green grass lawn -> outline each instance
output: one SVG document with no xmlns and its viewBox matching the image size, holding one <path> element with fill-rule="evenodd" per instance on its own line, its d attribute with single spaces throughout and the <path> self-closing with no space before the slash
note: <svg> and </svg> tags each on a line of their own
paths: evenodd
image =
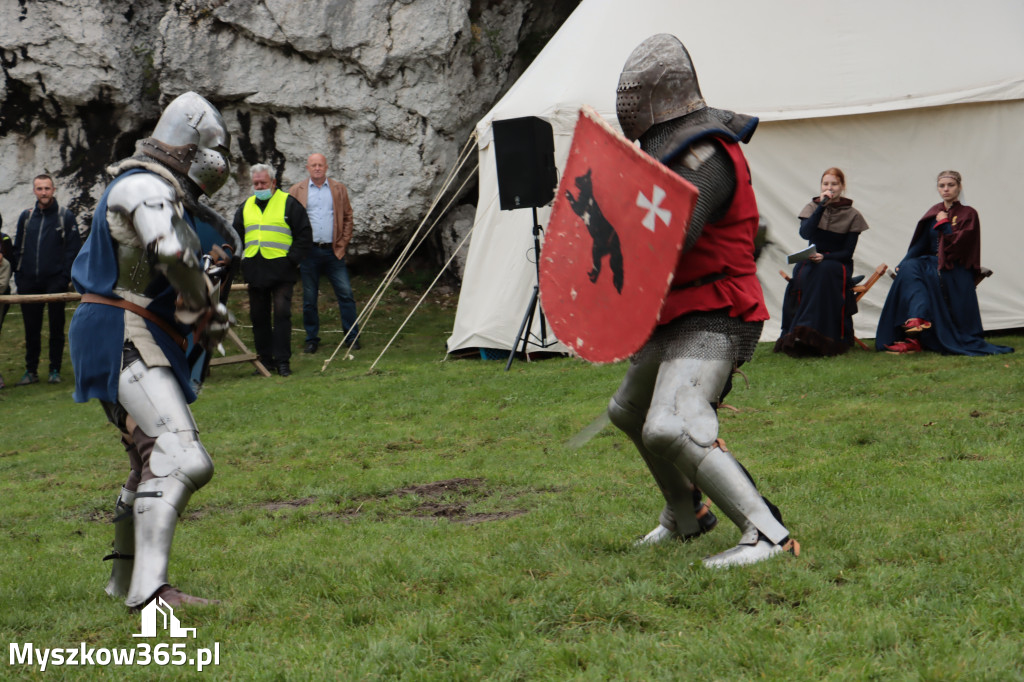
<svg viewBox="0 0 1024 682">
<path fill-rule="evenodd" d="M 98 404 L 73 404 L 70 362 L 64 365 L 65 383 L 0 390 L 0 631 L 5 648 L 1 679 L 100 679 L 364 680 L 619 680 L 1024 680 L 1024 447 L 1024 363 L 1020 354 L 984 358 L 854 352 L 840 358 L 797 361 L 761 347 L 721 413 L 722 437 L 784 514 L 803 554 L 716 573 L 699 567 L 700 558 L 733 546 L 739 534 L 724 517 L 715 532 L 692 543 L 633 549 L 632 542 L 655 525 L 662 501 L 648 471 L 625 437 L 609 426 L 576 450 L 566 443 L 602 412 L 625 369 L 560 358 L 528 363 L 445 359 L 444 345 L 454 314 L 455 297 L 432 295 L 373 373 L 367 370 L 416 298 L 393 291 L 364 331 L 364 350 L 319 371 L 339 334 L 329 334 L 316 356 L 303 356 L 299 305 L 295 305 L 293 377 L 255 378 L 248 364 L 217 367 L 193 410 L 217 470 L 212 482 L 194 496 L 177 532 L 169 577 L 186 592 L 224 600 L 220 607 L 178 610 L 181 624 L 198 630 L 188 649 L 219 646 L 220 662 L 199 674 L 184 666 L 33 666 L 10 663 L 10 646 L 122 648 L 173 640 L 139 640 L 140 618 L 104 594 L 113 504 L 127 472 L 126 457 Z M 13 309 L 0 336 L 0 368 L 10 386 L 24 370 L 21 315 Z M 322 303 L 326 326 L 336 332 L 338 315 L 328 296 Z M 1024 349 L 1024 336 L 999 336 L 993 340 Z M 357 295 L 363 301 L 375 284 L 358 277 Z M 244 326 L 243 295 L 232 305 Z"/>
</svg>

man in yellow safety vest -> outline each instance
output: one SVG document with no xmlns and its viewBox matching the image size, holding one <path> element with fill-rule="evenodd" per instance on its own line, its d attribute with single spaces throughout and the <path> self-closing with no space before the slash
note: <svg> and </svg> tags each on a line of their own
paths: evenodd
<svg viewBox="0 0 1024 682">
<path fill-rule="evenodd" d="M 295 283 L 299 276 L 299 266 L 312 247 L 312 231 L 306 210 L 298 200 L 279 190 L 271 166 L 256 163 L 250 170 L 254 193 L 237 208 L 233 223 L 244 242 L 242 273 L 249 286 L 250 313 L 256 350 L 260 360 L 265 366 L 275 368 L 281 377 L 290 376 L 291 338 L 291 300 Z"/>
</svg>

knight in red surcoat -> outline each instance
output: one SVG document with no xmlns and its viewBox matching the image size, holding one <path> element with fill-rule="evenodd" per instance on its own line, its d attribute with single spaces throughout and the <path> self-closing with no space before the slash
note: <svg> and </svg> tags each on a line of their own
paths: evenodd
<svg viewBox="0 0 1024 682">
<path fill-rule="evenodd" d="M 617 92 L 617 115 L 624 134 L 700 190 L 673 280 L 652 337 L 631 360 L 631 366 L 609 405 L 610 420 L 633 440 L 667 501 L 657 527 L 637 542 L 651 544 L 673 539 L 689 540 L 710 531 L 718 521 L 703 497 L 705 493 L 743 533 L 738 545 L 702 560 L 709 568 L 755 563 L 785 552 L 796 555 L 799 551 L 777 508 L 759 493 L 751 477 L 718 436 L 717 408 L 730 388 L 733 371 L 751 359 L 768 315 L 756 273 L 754 245 L 759 219 L 749 168 L 739 144 L 748 142 L 758 124 L 756 118 L 706 106 L 688 52 L 677 37 L 661 33 L 644 40 L 630 55 L 621 74 Z"/>
</svg>

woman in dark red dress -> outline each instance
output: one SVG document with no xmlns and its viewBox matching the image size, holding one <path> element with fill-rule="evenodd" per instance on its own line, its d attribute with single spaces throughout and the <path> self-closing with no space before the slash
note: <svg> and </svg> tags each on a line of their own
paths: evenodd
<svg viewBox="0 0 1024 682">
<path fill-rule="evenodd" d="M 960 172 L 941 171 L 937 179 L 937 188 L 942 201 L 929 209 L 918 223 L 908 251 L 900 265 L 882 311 L 876 335 L 876 349 L 899 354 L 917 352 L 925 349 L 943 353 L 974 356 L 1013 352 L 1013 348 L 989 343 L 985 340 L 975 288 L 980 272 L 980 220 L 976 210 L 959 202 L 962 183 Z"/>
</svg>

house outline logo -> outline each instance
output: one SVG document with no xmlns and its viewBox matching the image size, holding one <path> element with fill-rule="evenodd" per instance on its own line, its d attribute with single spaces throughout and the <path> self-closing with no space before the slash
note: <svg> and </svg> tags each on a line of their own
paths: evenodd
<svg viewBox="0 0 1024 682">
<path fill-rule="evenodd" d="M 164 601 L 161 597 L 157 597 L 146 605 L 141 611 L 142 619 L 141 633 L 131 635 L 135 638 L 150 638 L 157 637 L 158 613 L 161 617 L 162 629 L 167 632 L 171 638 L 188 638 L 191 632 L 191 638 L 196 638 L 196 628 L 182 628 L 179 620 L 174 614 L 173 608 Z"/>
</svg>

